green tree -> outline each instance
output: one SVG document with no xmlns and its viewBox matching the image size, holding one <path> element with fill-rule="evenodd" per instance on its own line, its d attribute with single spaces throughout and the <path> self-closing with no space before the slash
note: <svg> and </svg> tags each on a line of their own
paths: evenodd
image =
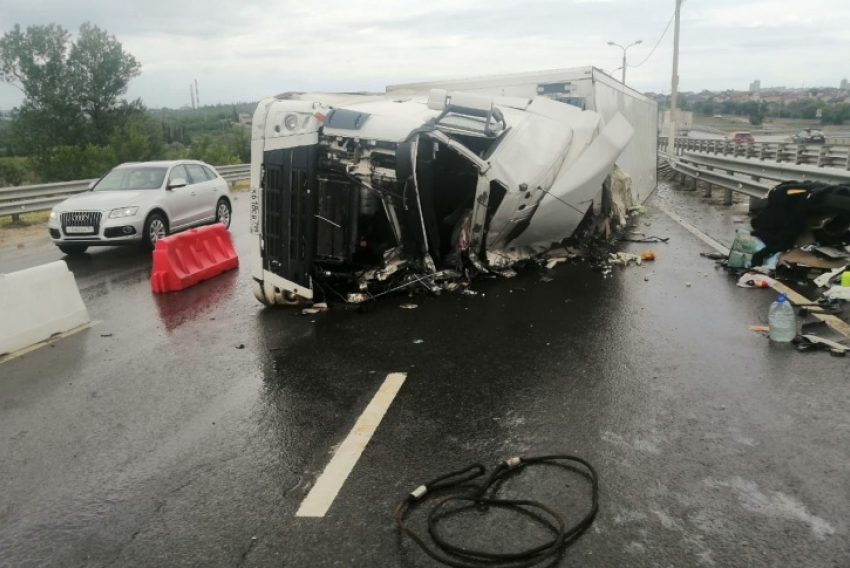
<svg viewBox="0 0 850 568">
<path fill-rule="evenodd" d="M 251 148 L 251 136 L 250 129 L 241 124 L 234 124 L 231 131 L 230 146 L 231 153 L 239 159 L 241 163 L 246 163 L 250 162 Z"/>
<path fill-rule="evenodd" d="M 125 51 L 115 37 L 88 22 L 82 25 L 75 42 L 65 29 L 55 24 L 32 26 L 22 30 L 19 24 L 0 38 L 0 73 L 23 93 L 25 98 L 13 126 L 12 136 L 19 150 L 34 159 L 43 168 L 53 160 L 66 164 L 73 152 L 58 149 L 64 147 L 76 147 L 82 150 L 91 145 L 105 145 L 116 127 L 121 127 L 144 114 L 144 108 L 140 101 L 129 102 L 121 97 L 126 93 L 130 80 L 139 75 L 141 67 L 134 57 Z M 66 177 L 48 167 L 56 175 Z"/>
</svg>

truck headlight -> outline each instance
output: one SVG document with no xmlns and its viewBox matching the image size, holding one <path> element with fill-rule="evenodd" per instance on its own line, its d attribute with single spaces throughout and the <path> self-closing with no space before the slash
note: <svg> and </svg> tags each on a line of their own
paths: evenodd
<svg viewBox="0 0 850 568">
<path fill-rule="evenodd" d="M 284 120 L 284 125 L 288 130 L 293 131 L 298 127 L 299 120 L 297 115 L 293 114 L 287 114 Z"/>
<path fill-rule="evenodd" d="M 136 215 L 139 207 L 127 207 L 125 208 L 115 209 L 110 212 L 109 217 L 111 219 L 129 217 Z"/>
</svg>

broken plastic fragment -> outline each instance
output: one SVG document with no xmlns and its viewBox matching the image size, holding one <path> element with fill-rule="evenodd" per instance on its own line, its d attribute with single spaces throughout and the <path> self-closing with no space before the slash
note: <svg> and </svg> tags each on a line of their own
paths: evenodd
<svg viewBox="0 0 850 568">
<path fill-rule="evenodd" d="M 777 281 L 765 275 L 754 273 L 747 273 L 742 275 L 737 282 L 737 287 L 750 288 L 771 288 L 777 284 Z"/>
<path fill-rule="evenodd" d="M 418 305 L 416 304 L 410 303 L 400 304 L 400 308 L 405 309 L 414 309 L 418 307 Z"/>
<path fill-rule="evenodd" d="M 412 343 L 416 344 L 420 344 L 424 343 L 424 340 L 420 339 L 416 339 L 412 341 L 414 342 Z"/>
<path fill-rule="evenodd" d="M 475 291 L 468 288 L 466 288 L 460 292 L 464 295 L 474 296 L 478 294 L 479 293 Z"/>
<path fill-rule="evenodd" d="M 640 256 L 630 253 L 620 252 L 618 253 L 611 253 L 609 259 L 609 264 L 614 265 L 620 265 L 625 266 L 632 262 L 633 262 L 637 265 L 642 265 L 642 259 Z"/>
</svg>

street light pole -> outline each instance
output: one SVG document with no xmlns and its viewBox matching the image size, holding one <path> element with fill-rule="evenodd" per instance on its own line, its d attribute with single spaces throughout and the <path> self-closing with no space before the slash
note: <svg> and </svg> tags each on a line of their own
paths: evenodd
<svg viewBox="0 0 850 568">
<path fill-rule="evenodd" d="M 626 70 L 626 53 L 627 49 L 635 45 L 642 43 L 642 40 L 638 40 L 624 47 L 614 42 L 610 41 L 607 42 L 608 45 L 613 46 L 619 47 L 623 52 L 622 59 L 622 70 L 621 81 L 625 86 Z"/>
<path fill-rule="evenodd" d="M 676 113 L 677 109 L 678 71 L 679 40 L 680 28 L 680 12 L 682 0 L 676 0 L 675 15 L 674 40 L 673 63 L 672 75 L 671 96 L 670 117 L 667 152 L 675 156 Z"/>
</svg>

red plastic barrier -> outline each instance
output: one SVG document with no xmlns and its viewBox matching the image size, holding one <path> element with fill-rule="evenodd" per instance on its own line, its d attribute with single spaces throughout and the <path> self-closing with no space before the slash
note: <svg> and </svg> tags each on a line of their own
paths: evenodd
<svg viewBox="0 0 850 568">
<path fill-rule="evenodd" d="M 153 253 L 153 267 L 151 277 L 151 288 L 154 293 L 161 293 L 182 290 L 238 266 L 238 258 L 234 249 L 228 232 L 224 225 L 218 223 L 177 234 L 158 240 Z"/>
</svg>

